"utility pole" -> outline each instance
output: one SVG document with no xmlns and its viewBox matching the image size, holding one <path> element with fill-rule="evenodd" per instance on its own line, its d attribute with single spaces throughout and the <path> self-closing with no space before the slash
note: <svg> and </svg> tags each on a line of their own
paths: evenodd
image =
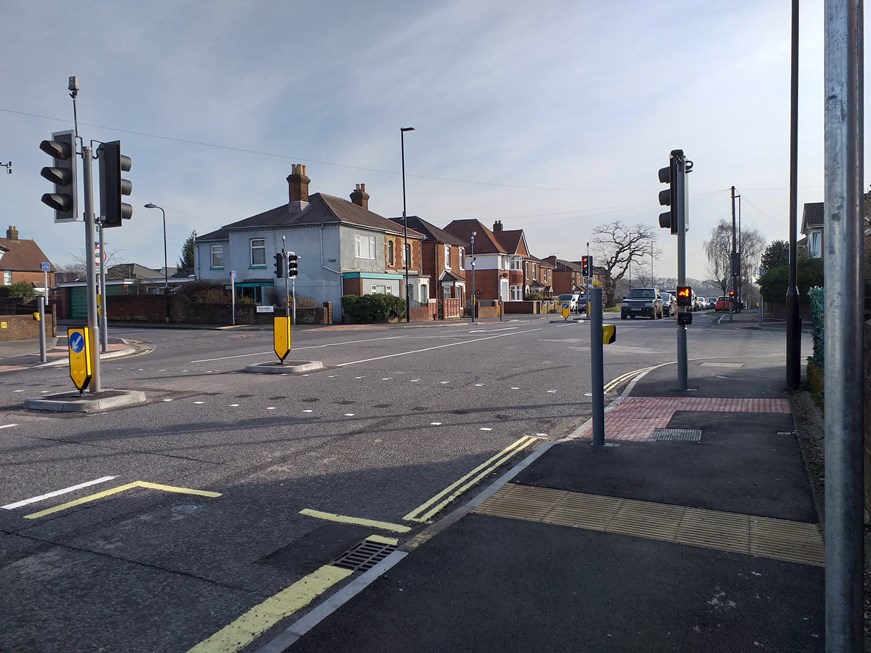
<svg viewBox="0 0 871 653">
<path fill-rule="evenodd" d="M 731 193 L 732 229 L 732 239 L 730 261 L 731 288 L 732 292 L 730 297 L 729 306 L 729 320 L 733 321 L 733 314 L 735 310 L 735 302 L 737 297 L 736 288 L 736 270 L 735 266 L 736 260 L 736 208 L 735 201 L 736 195 L 734 186 L 731 186 Z"/>
<path fill-rule="evenodd" d="M 791 37 L 791 104 L 790 127 L 790 178 L 789 201 L 789 251 L 788 284 L 786 296 L 786 385 L 788 390 L 796 390 L 800 383 L 800 373 L 801 325 L 799 313 L 799 299 L 797 285 L 797 210 L 798 106 L 799 30 L 799 0 L 792 0 Z"/>
</svg>

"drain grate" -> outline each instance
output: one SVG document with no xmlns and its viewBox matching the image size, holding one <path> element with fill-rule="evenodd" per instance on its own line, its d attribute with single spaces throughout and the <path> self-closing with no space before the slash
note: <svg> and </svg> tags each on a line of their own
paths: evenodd
<svg viewBox="0 0 871 653">
<path fill-rule="evenodd" d="M 369 570 L 398 548 L 395 544 L 376 542 L 366 540 L 359 543 L 338 557 L 331 565 L 350 570 L 354 572 Z"/>
<path fill-rule="evenodd" d="M 700 442 L 702 433 L 699 429 L 656 428 L 653 433 L 652 441 L 681 441 Z"/>
</svg>

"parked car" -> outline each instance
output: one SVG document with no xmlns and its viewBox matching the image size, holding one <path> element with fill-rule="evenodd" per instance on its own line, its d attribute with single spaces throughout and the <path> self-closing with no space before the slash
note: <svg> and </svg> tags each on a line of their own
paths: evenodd
<svg viewBox="0 0 871 653">
<path fill-rule="evenodd" d="M 702 297 L 696 297 L 695 302 L 696 307 L 695 310 L 706 310 L 708 303 L 706 298 Z"/>
<path fill-rule="evenodd" d="M 730 301 L 728 297 L 722 296 L 716 300 L 715 311 L 719 312 L 724 311 L 728 312 L 730 309 Z"/>
<path fill-rule="evenodd" d="M 663 304 L 661 296 L 657 288 L 632 288 L 624 298 L 621 304 L 621 319 L 640 317 L 647 317 L 651 319 L 663 318 Z"/>
<path fill-rule="evenodd" d="M 674 298 L 672 294 L 668 292 L 662 292 L 661 296 L 663 308 L 663 317 L 670 317 L 673 313 L 676 307 L 674 304 Z"/>
<path fill-rule="evenodd" d="M 563 304 L 568 303 L 570 312 L 575 313 L 579 312 L 580 301 L 579 303 L 580 295 L 577 293 L 568 293 L 559 295 L 558 298 L 559 303 L 558 310 L 562 311 Z"/>
<path fill-rule="evenodd" d="M 712 297 L 708 298 L 708 309 L 710 309 L 715 310 L 716 308 L 717 298 L 715 297 Z"/>
</svg>

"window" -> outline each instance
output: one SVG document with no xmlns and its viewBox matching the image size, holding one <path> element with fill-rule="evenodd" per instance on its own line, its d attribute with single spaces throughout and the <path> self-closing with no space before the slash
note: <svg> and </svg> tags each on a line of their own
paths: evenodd
<svg viewBox="0 0 871 653">
<path fill-rule="evenodd" d="M 510 301 L 521 301 L 523 298 L 523 287 L 518 285 L 512 285 L 510 288 Z"/>
<path fill-rule="evenodd" d="M 250 266 L 266 266 L 266 246 L 265 239 L 261 238 L 250 239 Z"/>
<path fill-rule="evenodd" d="M 355 237 L 355 254 L 356 258 L 370 259 L 374 260 L 376 258 L 375 247 L 375 236 L 367 236 L 356 234 Z"/>
<path fill-rule="evenodd" d="M 395 245 L 394 247 L 394 243 L 391 239 L 388 243 L 387 251 L 388 261 L 388 266 L 393 267 L 395 264 L 394 255 L 395 257 L 394 251 Z"/>
<path fill-rule="evenodd" d="M 210 268 L 224 268 L 223 245 L 212 245 L 210 251 Z"/>
<path fill-rule="evenodd" d="M 460 247 L 462 248 L 459 248 L 459 259 L 458 263 L 460 271 L 465 269 L 465 255 L 464 248 Z"/>
<path fill-rule="evenodd" d="M 810 235 L 811 236 L 810 243 L 809 254 L 811 258 L 821 258 L 820 231 L 812 231 Z"/>
<path fill-rule="evenodd" d="M 405 257 L 404 259 L 405 263 L 408 267 L 411 267 L 411 246 L 410 242 L 405 244 L 405 249 L 404 253 Z"/>
<path fill-rule="evenodd" d="M 421 301 L 423 301 L 429 297 L 429 293 L 427 285 L 422 284 L 420 287 L 421 299 Z"/>
<path fill-rule="evenodd" d="M 451 269 L 451 249 L 449 244 L 444 246 L 445 254 L 444 253 L 445 260 L 445 269 Z"/>
<path fill-rule="evenodd" d="M 510 266 L 510 270 L 518 270 L 518 271 L 522 270 L 522 257 L 511 257 Z"/>
</svg>

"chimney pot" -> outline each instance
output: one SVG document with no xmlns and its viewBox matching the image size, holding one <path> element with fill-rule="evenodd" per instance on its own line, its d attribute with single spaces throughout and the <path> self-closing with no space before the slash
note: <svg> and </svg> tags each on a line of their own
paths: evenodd
<svg viewBox="0 0 871 653">
<path fill-rule="evenodd" d="M 352 203 L 368 210 L 368 201 L 370 196 L 366 191 L 364 183 L 356 184 L 355 190 L 349 195 Z"/>
<path fill-rule="evenodd" d="M 7 230 L 7 234 L 6 235 L 7 239 L 17 241 L 19 238 L 19 233 L 17 227 L 10 225 Z"/>
<path fill-rule="evenodd" d="M 494 232 L 498 232 L 503 230 L 503 226 L 501 222 L 501 220 L 496 220 L 493 226 L 493 230 Z"/>
</svg>

